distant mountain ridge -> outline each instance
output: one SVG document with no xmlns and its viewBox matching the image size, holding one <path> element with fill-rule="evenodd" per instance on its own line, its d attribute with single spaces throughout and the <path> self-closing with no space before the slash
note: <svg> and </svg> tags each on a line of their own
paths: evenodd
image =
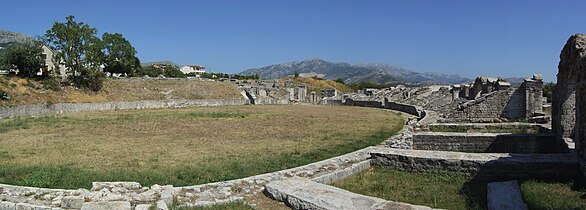
<svg viewBox="0 0 586 210">
<path fill-rule="evenodd" d="M 21 33 L 4 30 L 0 30 L 0 50 L 6 48 L 12 44 L 17 43 L 30 42 L 34 40 L 34 38 L 28 35 Z"/>
<path fill-rule="evenodd" d="M 295 74 L 295 72 L 306 75 L 324 75 L 324 78 L 333 80 L 340 79 L 347 83 L 357 83 L 363 81 L 367 81 L 379 83 L 401 82 L 414 83 L 454 84 L 465 83 L 472 81 L 472 79 L 462 77 L 455 74 L 447 74 L 430 72 L 422 73 L 414 72 L 399 66 L 384 64 L 356 64 L 356 65 L 340 62 L 334 63 L 314 58 L 306 60 L 272 65 L 259 68 L 252 68 L 239 73 L 243 75 L 258 75 L 262 78 L 272 78 L 272 79 L 284 77 Z"/>
</svg>

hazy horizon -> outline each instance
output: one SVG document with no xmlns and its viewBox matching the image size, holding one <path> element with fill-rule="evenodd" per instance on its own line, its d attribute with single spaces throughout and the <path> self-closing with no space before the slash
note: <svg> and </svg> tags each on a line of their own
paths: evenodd
<svg viewBox="0 0 586 210">
<path fill-rule="evenodd" d="M 135 47 L 142 62 L 168 60 L 181 64 L 195 64 L 207 66 L 209 71 L 235 73 L 251 68 L 315 58 L 333 62 L 360 63 L 382 63 L 400 66 L 418 72 L 439 72 L 473 78 L 480 75 L 506 77 L 529 77 L 535 73 L 543 73 L 545 81 L 555 81 L 560 52 L 567 39 L 573 34 L 586 32 L 581 10 L 586 6 L 585 1 L 506 1 L 502 0 L 482 2 L 458 1 L 241 1 L 55 1 L 49 2 L 24 0 L 5 3 L 5 11 L 0 14 L 0 29 L 24 33 L 34 36 L 43 34 L 56 21 L 63 22 L 68 15 L 74 15 L 76 19 L 98 29 L 98 33 L 115 32 L 122 33 Z"/>
</svg>

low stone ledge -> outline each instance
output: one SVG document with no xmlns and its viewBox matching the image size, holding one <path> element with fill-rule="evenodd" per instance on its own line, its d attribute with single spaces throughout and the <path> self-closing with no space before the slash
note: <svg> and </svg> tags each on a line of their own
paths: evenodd
<svg viewBox="0 0 586 210">
<path fill-rule="evenodd" d="M 551 130 L 544 125 L 532 123 L 510 122 L 505 123 L 433 123 L 429 124 L 429 130 L 440 129 L 465 130 L 475 130 L 473 129 L 482 130 L 484 129 L 489 130 L 495 130 L 518 129 L 533 129 L 541 133 L 545 133 Z"/>
<path fill-rule="evenodd" d="M 496 182 L 489 183 L 487 186 L 487 204 L 489 210 L 527 210 L 528 208 L 526 204 L 524 203 L 520 189 L 517 180 L 512 181 Z"/>
<path fill-rule="evenodd" d="M 91 112 L 101 111 L 122 110 L 144 109 L 165 108 L 180 108 L 192 106 L 214 106 L 237 105 L 245 105 L 250 104 L 249 100 L 241 98 L 237 98 L 233 99 L 204 99 L 182 100 L 177 99 L 163 100 L 121 101 L 100 102 L 80 103 L 68 103 L 46 104 L 33 104 L 9 106 L 0 106 L 0 119 L 5 118 L 56 115 L 68 113 Z"/>
<path fill-rule="evenodd" d="M 131 210 L 132 208 L 130 202 L 126 201 L 101 201 L 97 202 L 87 202 L 82 205 L 81 210 L 115 210 L 113 209 L 120 210 Z"/>
<path fill-rule="evenodd" d="M 573 178 L 579 173 L 580 159 L 576 153 L 550 154 L 521 154 L 499 153 L 471 153 L 440 151 L 414 150 L 409 150 L 386 148 L 378 148 L 371 153 L 372 164 L 383 167 L 388 167 L 400 170 L 412 172 L 443 171 L 453 171 L 475 176 L 475 178 L 493 180 L 504 180 L 533 178 L 542 179 L 553 179 L 560 180 Z"/>
<path fill-rule="evenodd" d="M 334 210 L 343 209 L 362 209 L 366 210 L 371 209 L 415 209 L 419 210 L 430 209 L 430 207 L 414 205 L 404 203 L 389 201 L 383 199 L 357 194 L 331 186 L 315 182 L 308 179 L 297 177 L 293 177 L 284 180 L 276 181 L 269 183 L 266 187 L 266 193 L 271 197 L 279 201 L 283 201 L 290 207 L 294 209 L 330 209 Z"/>
<path fill-rule="evenodd" d="M 564 142 L 556 139 L 555 135 L 551 134 L 522 134 L 500 133 L 467 133 L 445 132 L 421 132 L 413 134 L 413 149 L 426 150 L 451 151 L 470 152 L 514 153 L 564 153 L 569 152 L 568 145 Z"/>
<path fill-rule="evenodd" d="M 370 160 L 366 160 L 361 162 L 353 164 L 349 167 L 326 174 L 310 179 L 313 181 L 324 184 L 327 184 L 339 181 L 344 179 L 350 176 L 358 173 L 370 168 L 371 165 Z"/>
</svg>

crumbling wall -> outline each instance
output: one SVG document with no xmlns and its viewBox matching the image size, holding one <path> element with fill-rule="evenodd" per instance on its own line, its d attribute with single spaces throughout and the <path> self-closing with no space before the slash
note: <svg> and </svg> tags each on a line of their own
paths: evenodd
<svg viewBox="0 0 586 210">
<path fill-rule="evenodd" d="M 483 83 L 484 80 L 478 79 L 474 87 L 476 95 L 474 99 L 467 101 L 458 104 L 456 109 L 448 110 L 443 110 L 446 116 L 445 122 L 498 122 L 504 120 L 516 120 L 525 119 L 542 112 L 542 91 L 543 83 L 541 75 L 534 75 L 533 78 L 525 79 L 524 83 L 518 88 L 513 88 L 506 82 L 499 79 L 489 80 Z M 459 87 L 455 87 L 457 93 Z M 457 96 L 453 93 L 453 97 Z"/>
<path fill-rule="evenodd" d="M 574 139 L 576 119 L 576 107 L 577 103 L 576 98 L 576 88 L 578 80 L 578 72 L 584 71 L 584 65 L 580 65 L 581 61 L 583 63 L 586 56 L 584 52 L 586 48 L 586 37 L 582 34 L 577 34 L 570 37 L 562 50 L 558 67 L 557 82 L 552 95 L 552 128 L 558 137 L 559 138 L 572 138 Z"/>
<path fill-rule="evenodd" d="M 558 67 L 557 83 L 552 94 L 552 128 L 559 139 L 570 138 L 576 143 L 576 149 L 580 155 L 586 158 L 586 34 L 575 34 L 570 37 L 566 43 L 560 54 L 560 61 Z"/>
<path fill-rule="evenodd" d="M 525 117 L 524 97 L 523 92 L 518 89 L 512 88 L 506 89 L 508 90 L 495 91 L 478 98 L 459 105 L 459 108 L 448 113 L 445 113 L 447 118 L 443 121 L 450 122 L 492 122 L 499 121 L 503 118 L 510 119 L 520 119 Z"/>
</svg>

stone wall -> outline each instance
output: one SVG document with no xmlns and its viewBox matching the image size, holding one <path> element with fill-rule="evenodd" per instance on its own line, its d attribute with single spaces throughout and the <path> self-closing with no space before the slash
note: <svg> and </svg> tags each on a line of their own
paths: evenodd
<svg viewBox="0 0 586 210">
<path fill-rule="evenodd" d="M 240 99 L 207 99 L 185 100 L 154 100 L 132 101 L 119 101 L 107 102 L 85 103 L 68 103 L 46 104 L 21 105 L 13 106 L 6 106 L 0 107 L 0 118 L 39 116 L 62 114 L 68 113 L 119 110 L 142 109 L 165 108 L 178 108 L 192 106 L 213 106 L 236 105 L 243 105 L 250 104 L 250 100 L 238 98 Z"/>
<path fill-rule="evenodd" d="M 390 101 L 386 98 L 385 99 L 384 104 L 384 108 L 393 110 L 407 113 L 413 115 L 417 116 L 419 118 L 423 118 L 424 114 L 423 113 L 420 109 L 413 105 L 402 104 Z"/>
<path fill-rule="evenodd" d="M 548 133 L 550 129 L 544 125 L 540 124 L 523 123 L 517 122 L 511 123 L 435 123 L 429 124 L 429 131 L 448 132 L 467 132 L 477 130 L 475 131 L 490 130 L 508 130 L 531 131 L 536 131 L 530 133 Z"/>
<path fill-rule="evenodd" d="M 407 150 L 387 148 L 382 148 L 378 150 L 370 153 L 373 165 L 411 172 L 448 171 L 458 172 L 474 176 L 474 179 L 495 180 L 528 179 L 567 180 L 574 179 L 578 174 L 580 165 L 580 161 L 574 153 L 551 154 L 517 154 L 495 153 L 470 153 L 420 150 Z"/>
<path fill-rule="evenodd" d="M 561 153 L 568 152 L 568 147 L 564 142 L 556 140 L 555 135 L 545 134 L 521 134 L 499 133 L 463 133 L 441 132 L 422 132 L 413 134 L 413 149 L 422 150 L 454 151 L 463 152 L 471 152 L 510 153 Z"/>
<path fill-rule="evenodd" d="M 576 108 L 579 101 L 576 101 L 576 87 L 579 77 L 579 72 L 585 71 L 586 65 L 584 65 L 586 57 L 586 35 L 580 34 L 576 34 L 569 38 L 561 52 L 560 57 L 560 61 L 558 67 L 557 82 L 552 95 L 552 128 L 558 137 L 559 138 L 574 138 L 576 118 Z"/>
<path fill-rule="evenodd" d="M 347 105 L 353 106 L 370 107 L 374 107 L 379 108 L 383 107 L 383 103 L 379 101 L 367 101 L 355 100 L 348 98 L 346 98 L 344 104 Z"/>
<path fill-rule="evenodd" d="M 446 122 L 492 122 L 499 121 L 503 118 L 514 120 L 517 119 L 521 119 L 525 117 L 525 99 L 524 92 L 522 89 L 508 88 L 510 89 L 491 92 L 479 98 L 472 100 L 460 105 L 458 109 L 446 114 Z"/>
</svg>

